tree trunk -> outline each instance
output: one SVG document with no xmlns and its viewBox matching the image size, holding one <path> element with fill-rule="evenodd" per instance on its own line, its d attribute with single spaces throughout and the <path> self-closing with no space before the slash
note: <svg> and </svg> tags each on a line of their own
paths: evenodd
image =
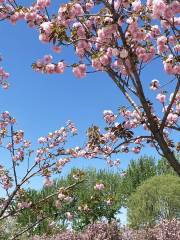
<svg viewBox="0 0 180 240">
<path fill-rule="evenodd" d="M 161 152 L 162 151 L 164 156 L 167 160 L 176 173 L 180 176 L 180 164 L 178 160 L 175 156 L 173 151 L 171 151 L 163 137 L 160 133 L 155 133 L 154 136 L 156 140 L 157 141 L 160 148 L 161 148 Z"/>
</svg>

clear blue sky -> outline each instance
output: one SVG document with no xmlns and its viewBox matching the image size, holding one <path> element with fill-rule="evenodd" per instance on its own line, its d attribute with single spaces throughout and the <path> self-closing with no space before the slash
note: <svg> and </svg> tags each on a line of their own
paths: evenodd
<svg viewBox="0 0 180 240">
<path fill-rule="evenodd" d="M 127 105 L 122 95 L 112 81 L 104 73 L 90 74 L 85 78 L 80 80 L 75 78 L 70 69 L 66 70 L 63 75 L 43 75 L 32 70 L 31 65 L 34 61 L 44 56 L 45 54 L 52 53 L 50 45 L 41 43 L 38 39 L 38 33 L 35 29 L 31 29 L 23 22 L 19 22 L 14 26 L 6 22 L 0 22 L 0 51 L 4 58 L 2 65 L 11 75 L 10 80 L 11 86 L 8 91 L 0 90 L 0 111 L 8 110 L 11 114 L 17 118 L 18 124 L 18 128 L 24 130 L 26 134 L 26 138 L 31 140 L 35 144 L 38 137 L 45 135 L 50 131 L 52 131 L 65 124 L 68 119 L 74 121 L 78 128 L 80 133 L 76 141 L 75 146 L 83 142 L 82 134 L 85 134 L 85 130 L 93 123 L 102 126 L 103 122 L 102 117 L 102 113 L 104 109 L 113 109 L 115 112 L 120 105 Z M 155 62 L 152 66 L 147 69 L 143 77 L 148 86 L 151 80 L 155 78 L 165 81 L 166 79 L 159 70 L 161 66 Z M 71 166 L 86 167 L 91 166 L 103 168 L 107 166 L 102 160 L 76 160 L 68 167 L 68 170 Z M 68 48 L 60 54 L 54 54 L 55 60 L 67 59 L 73 59 L 74 55 L 72 49 Z M 123 160 L 121 167 L 125 169 L 130 158 L 138 156 L 130 155 L 123 154 L 118 157 Z M 57 0 L 53 2 L 53 10 L 57 11 L 59 4 L 62 2 Z M 17 1 L 23 3 L 29 3 L 32 1 Z M 151 154 L 157 156 L 155 152 L 151 150 Z M 142 153 L 148 153 L 147 148 Z"/>
</svg>

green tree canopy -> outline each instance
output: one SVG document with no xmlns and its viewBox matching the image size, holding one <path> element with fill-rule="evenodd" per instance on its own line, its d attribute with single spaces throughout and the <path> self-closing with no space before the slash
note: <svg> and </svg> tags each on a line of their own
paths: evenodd
<svg viewBox="0 0 180 240">
<path fill-rule="evenodd" d="M 166 159 L 162 158 L 158 161 L 154 158 L 150 156 L 145 155 L 138 158 L 140 159 L 135 160 L 131 160 L 128 166 L 122 181 L 121 191 L 123 196 L 123 204 L 126 208 L 127 206 L 127 202 L 130 195 L 136 191 L 137 187 L 141 185 L 144 181 L 154 176 L 164 175 L 166 174 L 177 175 L 170 165 L 169 164 Z"/>
<path fill-rule="evenodd" d="M 136 189 L 142 182 L 151 177 L 156 175 L 156 166 L 155 159 L 151 157 L 145 156 L 143 156 L 138 159 L 139 160 L 134 160 L 130 161 L 130 162 L 127 169 L 125 173 L 126 173 L 125 177 L 123 178 L 122 185 L 122 189 L 124 200 L 124 202 L 125 206 L 128 198 Z"/>
<path fill-rule="evenodd" d="M 33 234 L 52 233 L 52 229 L 48 226 L 50 222 L 54 221 L 59 228 L 65 227 L 67 226 L 66 213 L 67 211 L 73 213 L 74 217 L 71 223 L 74 229 L 81 229 L 87 225 L 103 218 L 106 218 L 109 222 L 113 219 L 118 212 L 122 205 L 121 195 L 121 178 L 119 173 L 115 173 L 108 171 L 103 170 L 97 171 L 94 169 L 90 169 L 83 172 L 81 170 L 80 173 L 85 175 L 82 177 L 86 180 L 78 185 L 73 190 L 73 202 L 64 204 L 60 209 L 55 205 L 56 199 L 55 197 L 50 198 L 45 204 L 36 207 L 32 209 L 28 209 L 23 211 L 18 217 L 18 222 L 21 226 L 25 226 L 29 223 L 33 223 L 37 220 L 39 215 L 44 214 L 49 214 L 51 217 L 46 220 L 30 233 Z M 79 170 L 74 168 L 69 175 L 63 178 L 59 179 L 54 182 L 53 186 L 49 187 L 45 187 L 39 191 L 33 190 L 29 190 L 25 193 L 26 197 L 33 203 L 46 197 L 63 186 L 64 187 L 71 185 L 74 181 L 73 177 Z M 104 184 L 105 188 L 101 191 L 95 190 L 94 187 L 97 183 L 102 183 Z"/>
<path fill-rule="evenodd" d="M 180 218 L 180 178 L 176 176 L 170 175 L 164 175 L 160 176 L 155 176 L 151 178 L 146 181 L 140 186 L 137 189 L 130 197 L 128 203 L 128 221 L 131 226 L 136 228 L 143 227 L 147 225 L 153 225 L 158 222 L 162 219 Z"/>
<path fill-rule="evenodd" d="M 152 157 L 148 156 L 143 156 L 136 160 L 132 160 L 129 164 L 124 176 L 122 178 L 118 172 L 115 172 L 103 170 L 97 171 L 93 169 L 86 170 L 81 172 L 77 169 L 72 169 L 71 173 L 65 177 L 55 180 L 52 187 L 45 187 L 38 191 L 32 189 L 25 192 L 25 199 L 34 203 L 57 191 L 60 187 L 66 187 L 70 185 L 74 182 L 73 176 L 80 172 L 85 180 L 85 181 L 75 187 L 74 191 L 69 193 L 73 196 L 73 201 L 70 203 L 63 203 L 63 208 L 59 208 L 55 205 L 57 197 L 55 196 L 51 198 L 44 204 L 38 205 L 31 209 L 24 210 L 21 215 L 18 216 L 18 221 L 21 226 L 25 226 L 34 222 L 41 216 L 45 214 L 50 216 L 30 232 L 33 234 L 41 234 L 45 232 L 51 234 L 55 230 L 57 225 L 57 230 L 60 228 L 67 228 L 67 223 L 66 212 L 72 212 L 74 216 L 73 220 L 71 224 L 75 230 L 81 229 L 90 223 L 94 222 L 103 218 L 106 218 L 109 222 L 113 219 L 120 209 L 123 206 L 128 208 L 127 203 L 132 194 L 134 194 L 139 186 L 145 181 L 151 177 L 166 174 L 175 174 L 171 167 L 166 162 L 163 158 L 157 161 Z M 94 189 L 95 183 L 101 183 L 102 181 L 105 186 L 104 191 L 95 191 Z M 55 226 L 53 224 L 53 228 L 49 227 L 49 223 L 55 222 Z"/>
</svg>

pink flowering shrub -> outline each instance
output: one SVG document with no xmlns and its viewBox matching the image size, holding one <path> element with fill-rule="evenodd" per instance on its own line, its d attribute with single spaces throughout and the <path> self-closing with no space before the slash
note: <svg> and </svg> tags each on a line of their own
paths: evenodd
<svg viewBox="0 0 180 240">
<path fill-rule="evenodd" d="M 76 233 L 71 231 L 67 231 L 63 232 L 51 237 L 41 236 L 36 236 L 31 239 L 34 240 L 179 240 L 180 238 L 180 221 L 174 219 L 170 221 L 166 220 L 163 221 L 159 224 L 152 228 L 144 229 L 140 230 L 136 230 L 125 228 L 119 228 L 115 222 L 110 224 L 104 223 L 98 223 L 90 225 L 82 232 L 80 233 Z"/>
<path fill-rule="evenodd" d="M 179 240 L 180 238 L 180 221 L 175 219 L 171 219 L 173 220 L 163 220 L 163 221 L 152 228 L 143 229 L 141 230 L 125 229 L 122 233 L 122 240 Z"/>
<path fill-rule="evenodd" d="M 63 232 L 55 236 L 51 237 L 41 237 L 35 236 L 37 237 L 32 238 L 32 240 L 74 240 L 116 240 L 121 240 L 121 239 L 118 228 L 116 223 L 109 224 L 105 223 L 95 223 L 97 224 L 92 224 L 87 227 L 83 232 L 79 233 L 77 233 L 69 231 Z"/>
<path fill-rule="evenodd" d="M 157 240 L 179 240 L 180 238 L 180 221 L 174 219 L 170 221 L 165 220 L 160 223 L 161 224 L 156 225 L 153 229 L 153 233 Z"/>
</svg>

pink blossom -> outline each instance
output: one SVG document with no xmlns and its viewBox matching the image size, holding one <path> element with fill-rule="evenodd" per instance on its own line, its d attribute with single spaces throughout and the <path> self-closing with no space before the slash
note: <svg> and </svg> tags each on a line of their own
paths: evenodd
<svg viewBox="0 0 180 240">
<path fill-rule="evenodd" d="M 38 141 L 40 144 L 45 143 L 47 142 L 47 138 L 43 137 L 40 137 L 38 140 Z"/>
<path fill-rule="evenodd" d="M 52 48 L 54 52 L 59 53 L 61 52 L 61 47 L 59 46 L 53 46 L 53 48 Z"/>
<path fill-rule="evenodd" d="M 164 70 L 169 74 L 173 74 L 174 73 L 173 68 L 173 67 L 172 63 L 168 62 L 164 62 Z"/>
<path fill-rule="evenodd" d="M 94 7 L 94 5 L 93 1 L 90 1 L 86 3 L 86 10 L 89 11 Z"/>
<path fill-rule="evenodd" d="M 136 144 L 140 144 L 141 143 L 143 139 L 139 137 L 140 138 L 138 138 L 133 142 Z"/>
<path fill-rule="evenodd" d="M 48 21 L 49 22 L 44 22 L 39 26 L 47 33 L 45 34 L 50 34 L 51 32 L 51 31 L 53 24 L 52 23 Z"/>
<path fill-rule="evenodd" d="M 42 33 L 39 35 L 39 40 L 44 43 L 48 43 L 49 42 L 49 38 L 46 34 Z"/>
<path fill-rule="evenodd" d="M 109 124 L 110 124 L 115 121 L 117 116 L 113 114 L 114 113 L 110 110 L 104 110 L 103 115 L 105 121 Z"/>
<path fill-rule="evenodd" d="M 76 77 L 81 78 L 86 76 L 86 65 L 85 64 L 81 64 L 75 67 L 73 67 L 73 73 L 74 73 Z"/>
<path fill-rule="evenodd" d="M 112 200 L 110 199 L 109 198 L 106 202 L 107 205 L 110 206 L 113 204 Z"/>
<path fill-rule="evenodd" d="M 172 124 L 176 123 L 178 120 L 178 114 L 174 113 L 169 113 L 167 117 L 167 123 Z"/>
<path fill-rule="evenodd" d="M 110 62 L 110 58 L 105 54 L 101 56 L 100 59 L 99 59 L 102 65 L 108 65 Z"/>
<path fill-rule="evenodd" d="M 49 187 L 53 185 L 53 180 L 48 177 L 46 177 L 44 181 L 44 185 L 47 187 Z"/>
<path fill-rule="evenodd" d="M 122 49 L 120 52 L 120 57 L 123 58 L 127 58 L 128 54 L 128 51 L 126 49 Z"/>
<path fill-rule="evenodd" d="M 157 44 L 160 45 L 165 45 L 167 42 L 167 38 L 165 36 L 161 36 L 157 38 Z"/>
<path fill-rule="evenodd" d="M 58 63 L 55 67 L 55 72 L 58 73 L 63 73 L 65 69 L 66 65 L 63 61 L 62 62 L 58 62 Z"/>
<path fill-rule="evenodd" d="M 118 159 L 117 158 L 114 162 L 114 166 L 119 167 L 120 163 L 120 160 Z"/>
<path fill-rule="evenodd" d="M 162 93 L 159 93 L 156 97 L 157 100 L 161 103 L 165 103 L 166 95 Z"/>
<path fill-rule="evenodd" d="M 78 3 L 76 3 L 72 6 L 71 11 L 72 16 L 75 15 L 73 16 L 78 16 L 83 14 L 84 12 L 82 6 Z"/>
<path fill-rule="evenodd" d="M 126 172 L 122 172 L 120 175 L 122 177 L 124 177 L 128 174 Z"/>
<path fill-rule="evenodd" d="M 48 63 L 45 67 L 45 69 L 46 73 L 50 73 L 48 74 L 54 73 L 55 69 L 55 65 L 51 63 Z"/>
<path fill-rule="evenodd" d="M 137 154 L 140 153 L 141 149 L 141 147 L 137 146 L 138 147 L 134 147 L 133 146 L 132 151 Z"/>
<path fill-rule="evenodd" d="M 60 192 L 58 195 L 58 199 L 61 200 L 62 200 L 66 197 L 65 196 L 64 194 Z"/>
<path fill-rule="evenodd" d="M 94 187 L 95 190 L 103 190 L 105 187 L 103 183 L 97 183 Z"/>
<path fill-rule="evenodd" d="M 31 207 L 32 202 L 19 202 L 17 205 L 19 209 L 26 209 Z"/>
<path fill-rule="evenodd" d="M 142 6 L 141 5 L 141 1 L 139 0 L 135 0 L 132 4 L 133 10 L 137 12 L 139 12 L 141 10 Z"/>
<path fill-rule="evenodd" d="M 44 63 L 47 64 L 51 63 L 53 59 L 54 58 L 50 55 L 45 55 L 43 58 Z"/>
<path fill-rule="evenodd" d="M 70 212 L 66 212 L 66 216 L 69 221 L 72 221 L 73 219 L 73 214 Z"/>
<path fill-rule="evenodd" d="M 51 4 L 51 0 L 37 0 L 37 3 L 38 7 L 42 9 L 43 8 L 47 7 Z"/>
</svg>

